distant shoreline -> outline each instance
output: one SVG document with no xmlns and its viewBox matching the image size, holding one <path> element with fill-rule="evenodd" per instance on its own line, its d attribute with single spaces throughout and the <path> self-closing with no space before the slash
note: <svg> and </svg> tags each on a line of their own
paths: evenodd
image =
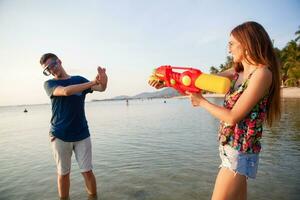
<svg viewBox="0 0 300 200">
<path fill-rule="evenodd" d="M 282 88 L 281 89 L 281 95 L 282 99 L 286 99 L 284 98 L 290 99 L 294 98 L 295 99 L 300 99 L 300 87 L 284 87 Z M 222 98 L 225 96 L 222 94 L 204 94 L 203 96 L 207 98 Z M 15 105 L 6 105 L 0 106 L 1 107 L 7 107 L 16 106 L 23 107 L 31 105 L 48 105 L 51 103 L 43 103 L 39 104 L 33 104 Z M 110 101 L 123 101 L 127 99 L 103 99 L 101 100 L 92 100 L 87 102 L 93 102 Z M 175 97 L 170 97 L 173 99 L 188 98 L 188 96 L 177 96 Z M 145 101 L 148 98 L 144 98 Z M 128 99 L 131 100 L 135 100 L 135 99 Z M 155 99 L 157 98 L 153 98 L 151 99 Z M 161 98 L 163 98 L 162 96 Z"/>
</svg>

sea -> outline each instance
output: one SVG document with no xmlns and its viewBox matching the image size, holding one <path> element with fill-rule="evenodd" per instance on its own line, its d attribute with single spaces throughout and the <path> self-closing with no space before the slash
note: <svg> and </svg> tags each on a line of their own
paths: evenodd
<svg viewBox="0 0 300 200">
<path fill-rule="evenodd" d="M 210 199 L 220 163 L 218 148 L 217 134 L 219 121 L 202 108 L 191 106 L 189 99 L 163 99 L 141 100 L 117 101 L 106 101 L 86 102 L 85 109 L 91 135 L 94 173 L 97 181 L 98 199 L 103 200 L 203 200 Z M 58 199 L 55 164 L 51 150 L 48 132 L 51 115 L 51 108 L 49 104 L 38 105 L 14 106 L 0 107 L 0 200 L 54 200 Z M 271 128 L 265 126 L 263 135 L 257 179 L 248 179 L 248 199 L 263 200 L 295 200 L 300 199 L 300 99 L 282 99 L 282 119 Z M 73 154 L 71 176 L 70 199 L 75 200 L 88 199 L 85 188 L 83 179 Z M 211 102 L 222 105 L 222 98 L 208 98 Z"/>
</svg>

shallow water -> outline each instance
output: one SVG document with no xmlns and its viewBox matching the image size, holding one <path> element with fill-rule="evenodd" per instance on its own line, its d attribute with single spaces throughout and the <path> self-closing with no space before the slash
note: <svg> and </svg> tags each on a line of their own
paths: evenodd
<svg viewBox="0 0 300 200">
<path fill-rule="evenodd" d="M 218 121 L 202 109 L 196 109 L 192 107 L 187 99 L 177 99 L 169 100 L 165 103 L 160 99 L 158 100 L 130 101 L 128 107 L 124 101 L 110 102 L 94 102 L 86 103 L 86 112 L 92 138 L 94 171 L 97 181 L 101 200 L 183 200 L 210 199 L 220 161 L 217 150 L 217 131 Z M 29 113 L 23 113 L 25 106 L 0 107 L 0 200 L 57 199 L 56 176 L 55 166 L 48 140 L 48 134 L 50 115 L 50 105 L 33 105 L 26 107 Z M 248 199 L 265 200 L 263 199 L 282 200 L 299 199 L 298 190 L 300 182 L 300 132 L 299 99 L 288 99 L 283 101 L 283 115 L 280 123 L 271 129 L 266 129 L 262 140 L 263 150 L 260 157 L 260 162 L 257 179 L 249 181 Z M 80 174 L 74 158 L 73 160 L 71 178 L 71 199 L 87 199 L 84 187 L 83 179 Z M 217 103 L 221 103 L 221 99 L 209 99 Z"/>
</svg>

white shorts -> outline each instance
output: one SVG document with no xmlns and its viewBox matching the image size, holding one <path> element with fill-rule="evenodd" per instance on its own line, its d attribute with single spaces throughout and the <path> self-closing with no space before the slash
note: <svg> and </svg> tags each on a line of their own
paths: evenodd
<svg viewBox="0 0 300 200">
<path fill-rule="evenodd" d="M 248 178 L 256 178 L 259 160 L 259 154 L 249 153 L 244 153 L 240 152 L 228 145 L 223 146 L 221 145 L 220 144 L 219 149 L 220 157 L 222 162 L 220 166 L 220 167 L 224 167 L 229 169 L 235 172 L 245 176 Z"/>
<path fill-rule="evenodd" d="M 51 135 L 50 139 L 53 152 L 54 159 L 56 163 L 57 169 L 57 173 L 60 175 L 65 175 L 69 173 L 70 173 L 72 152 L 74 151 L 75 155 L 75 157 L 79 166 L 81 172 L 87 172 L 91 170 L 92 170 L 92 161 L 91 142 L 90 137 L 87 138 L 83 140 L 75 142 L 65 142 L 57 138 L 53 138 Z"/>
</svg>

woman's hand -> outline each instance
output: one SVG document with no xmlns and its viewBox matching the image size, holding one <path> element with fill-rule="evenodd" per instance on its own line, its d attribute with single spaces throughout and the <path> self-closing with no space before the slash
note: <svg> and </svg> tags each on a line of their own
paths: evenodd
<svg viewBox="0 0 300 200">
<path fill-rule="evenodd" d="M 202 96 L 201 92 L 199 93 L 194 93 L 186 92 L 186 94 L 188 94 L 190 98 L 191 102 L 194 107 L 201 106 L 203 105 L 203 102 L 208 101 Z"/>
<path fill-rule="evenodd" d="M 150 78 L 148 82 L 149 85 L 157 89 L 161 89 L 161 88 L 165 87 L 164 82 L 160 81 L 154 77 L 150 77 Z"/>
</svg>

